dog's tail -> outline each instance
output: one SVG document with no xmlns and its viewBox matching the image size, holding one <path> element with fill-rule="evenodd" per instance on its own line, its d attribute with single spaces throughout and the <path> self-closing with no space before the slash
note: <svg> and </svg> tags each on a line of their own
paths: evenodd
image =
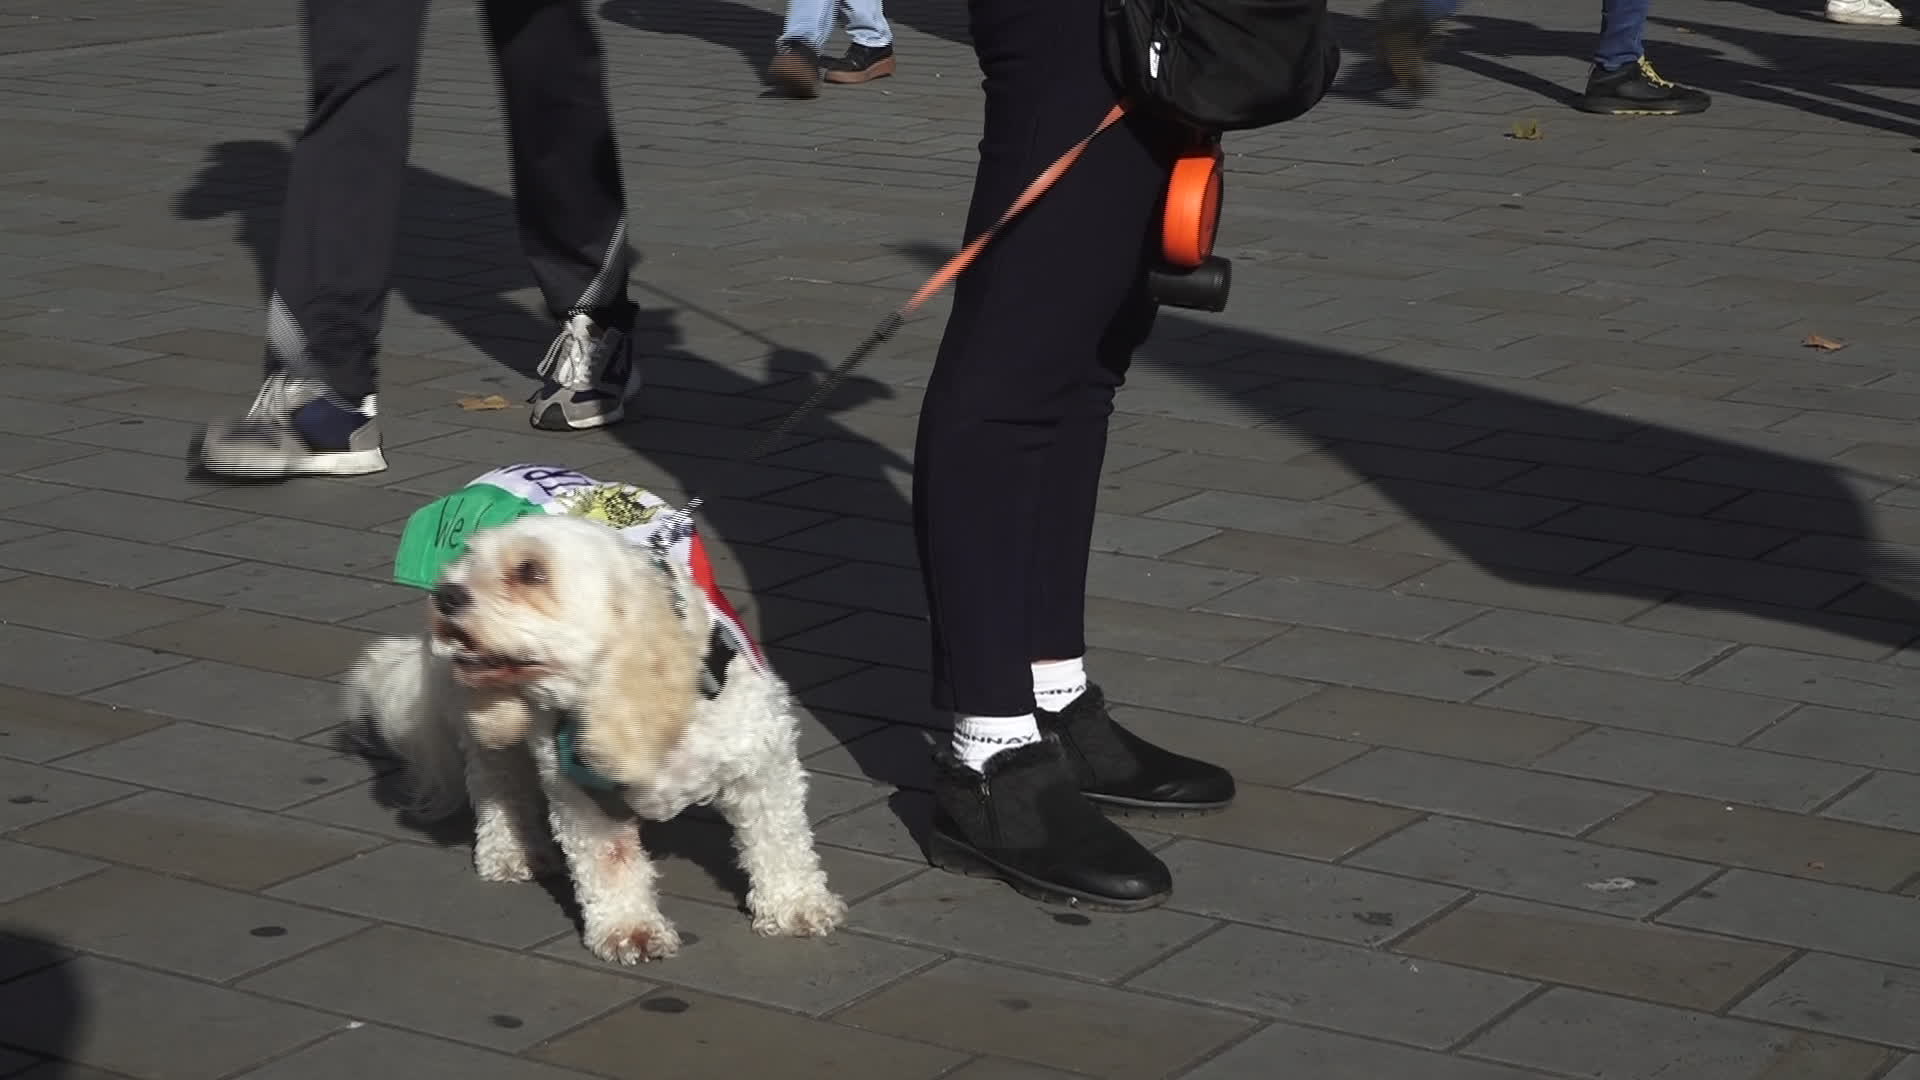
<svg viewBox="0 0 1920 1080">
<path fill-rule="evenodd" d="M 399 759 L 404 766 L 410 798 L 408 811 L 421 821 L 441 821 L 466 805 L 464 761 L 459 742 L 458 722 L 444 676 L 424 637 L 382 638 L 370 644 L 344 681 L 344 705 L 349 720 L 363 736 Z"/>
</svg>

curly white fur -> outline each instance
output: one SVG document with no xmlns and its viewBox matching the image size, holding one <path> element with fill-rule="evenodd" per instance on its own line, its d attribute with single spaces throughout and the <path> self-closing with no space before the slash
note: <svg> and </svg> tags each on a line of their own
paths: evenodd
<svg viewBox="0 0 1920 1080">
<path fill-rule="evenodd" d="M 522 881 L 566 867 L 573 880 L 584 916 L 586 946 L 603 959 L 626 964 L 673 955 L 680 937 L 658 908 L 654 869 L 641 846 L 636 818 L 667 820 L 695 803 L 714 803 L 733 828 L 754 927 L 760 934 L 825 935 L 845 920 L 846 904 L 831 891 L 819 862 L 805 806 L 807 778 L 798 761 L 796 723 L 786 685 L 738 655 L 729 664 L 721 693 L 709 701 L 698 690 L 711 620 L 692 581 L 663 575 L 648 557 L 596 522 L 561 516 L 530 516 L 471 537 L 465 555 L 443 575 L 429 634 L 374 641 L 345 681 L 349 718 L 366 723 L 405 764 L 415 813 L 428 820 L 444 818 L 470 802 L 476 816 L 475 867 L 486 880 Z M 578 754 L 598 772 L 622 785 L 617 799 L 576 786 L 561 769 L 553 731 L 562 710 L 578 716 Z M 687 600 L 684 619 L 673 611 L 675 591 Z"/>
</svg>

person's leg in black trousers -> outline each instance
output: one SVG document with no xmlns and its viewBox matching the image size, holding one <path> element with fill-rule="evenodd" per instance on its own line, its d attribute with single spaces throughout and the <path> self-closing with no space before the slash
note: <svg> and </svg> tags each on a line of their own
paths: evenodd
<svg viewBox="0 0 1920 1080">
<path fill-rule="evenodd" d="M 310 76 L 307 122 L 293 148 L 268 307 L 265 382 L 246 419 L 211 426 L 202 436 L 202 462 L 212 471 L 253 478 L 271 478 L 299 473 L 356 474 L 384 469 L 375 414 L 375 354 L 385 306 L 410 136 L 410 113 L 427 0 L 308 0 L 301 7 Z"/>
<path fill-rule="evenodd" d="M 1219 771 L 1148 746 L 1113 725 L 1098 694 L 1081 680 L 1060 711 L 1036 713 L 1036 677 L 1057 662 L 1082 671 L 1085 578 L 1108 418 L 1131 356 L 1151 327 L 1153 307 L 1143 288 L 1156 212 L 1170 169 L 1170 141 L 1152 123 L 1131 119 L 1097 139 L 1076 166 L 990 246 L 961 281 L 922 410 L 916 455 L 915 524 L 933 631 L 934 705 L 956 713 L 956 743 L 940 769 L 932 854 L 943 866 L 1000 875 L 1028 892 L 1120 907 L 1143 907 L 1163 900 L 1170 886 L 1164 866 L 1092 806 L 1088 794 L 1144 805 L 1183 806 L 1231 798 L 1231 780 Z M 1096 125 L 1115 100 L 1100 64 L 1099 0 L 971 0 L 971 31 L 985 78 L 986 120 L 967 232 L 970 239 L 996 219 L 1031 179 Z"/>
<path fill-rule="evenodd" d="M 385 469 L 375 416 L 376 356 L 392 266 L 410 135 L 411 108 L 426 0 L 306 0 L 302 12 L 311 78 L 308 121 L 293 150 L 268 316 L 266 380 L 246 417 L 210 425 L 201 438 L 201 463 L 215 473 L 258 479 L 310 474 L 351 475 Z M 633 310 L 627 299 L 624 205 L 604 86 L 600 48 L 578 0 L 490 4 L 490 15 L 515 145 L 516 183 L 524 241 L 534 273 L 564 326 L 541 366 L 546 379 L 534 422 L 569 428 L 598 426 L 619 419 L 633 373 L 627 341 Z"/>
<path fill-rule="evenodd" d="M 565 327 L 539 368 L 545 384 L 532 398 L 532 423 L 549 430 L 581 430 L 618 422 L 637 380 L 629 343 L 635 312 L 626 288 L 631 256 L 627 245 L 626 204 L 606 87 L 602 46 L 581 0 L 483 0 L 483 16 L 500 76 L 511 147 L 516 209 L 522 243 L 550 312 Z"/>
</svg>

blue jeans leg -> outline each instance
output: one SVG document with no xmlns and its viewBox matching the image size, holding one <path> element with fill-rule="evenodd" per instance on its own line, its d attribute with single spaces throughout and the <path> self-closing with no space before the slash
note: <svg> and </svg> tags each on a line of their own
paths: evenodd
<svg viewBox="0 0 1920 1080">
<path fill-rule="evenodd" d="M 1650 0 L 1603 0 L 1600 36 L 1593 57 L 1594 63 L 1603 71 L 1616 71 L 1639 60 L 1644 53 L 1644 29 L 1649 14 Z"/>
<path fill-rule="evenodd" d="M 875 48 L 890 45 L 892 41 L 891 29 L 883 13 L 881 0 L 842 0 L 841 7 L 849 40 L 856 44 Z"/>
<path fill-rule="evenodd" d="M 835 0 L 789 0 L 785 25 L 780 40 L 798 40 L 806 43 L 817 52 L 823 50 L 832 31 L 836 5 Z M 855 43 L 875 47 L 892 44 L 891 29 L 883 14 L 882 0 L 840 0 L 838 6 L 846 22 L 848 38 Z"/>
<path fill-rule="evenodd" d="M 1460 6 L 1461 0 L 1424 0 L 1422 5 L 1428 18 L 1434 21 L 1450 17 L 1456 13 Z"/>
</svg>

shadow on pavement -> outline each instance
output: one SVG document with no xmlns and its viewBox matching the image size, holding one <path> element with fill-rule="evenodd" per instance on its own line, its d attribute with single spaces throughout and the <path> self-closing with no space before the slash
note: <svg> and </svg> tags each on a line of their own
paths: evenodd
<svg viewBox="0 0 1920 1080">
<path fill-rule="evenodd" d="M 1242 329 L 1166 308 L 1141 359 L 1235 405 L 1249 424 L 1304 438 L 1314 450 L 1362 479 L 1383 504 L 1428 535 L 1420 554 L 1460 558 L 1507 582 L 1575 591 L 1635 596 L 1811 627 L 1894 649 L 1920 635 L 1920 560 L 1875 538 L 1872 514 L 1836 466 L 1757 449 L 1740 443 L 1525 395 L 1448 375 Z M 900 248 L 922 266 L 938 266 L 949 252 L 935 244 Z M 1191 341 L 1211 363 L 1183 362 L 1182 346 Z"/>
<path fill-rule="evenodd" d="M 78 1049 L 90 1021 L 87 997 L 70 962 L 73 953 L 25 928 L 0 926 L 0 1055 L 11 1049 L 50 1059 L 31 1074 L 46 1080 L 95 1074 L 89 1070 L 66 1067 L 69 1059 Z"/>
</svg>

